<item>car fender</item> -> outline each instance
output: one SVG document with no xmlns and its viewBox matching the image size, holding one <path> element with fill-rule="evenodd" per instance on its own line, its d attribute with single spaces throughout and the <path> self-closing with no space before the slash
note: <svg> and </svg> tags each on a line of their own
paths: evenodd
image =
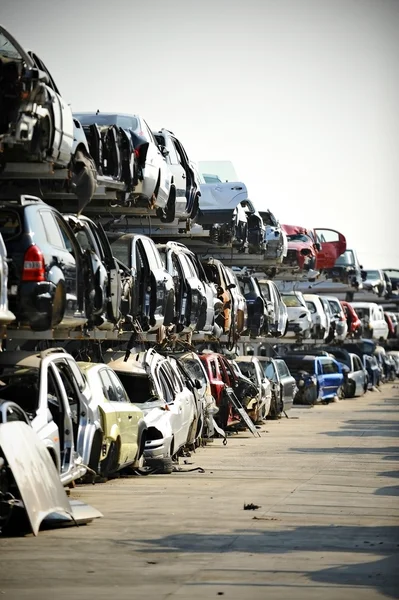
<svg viewBox="0 0 399 600">
<path fill-rule="evenodd" d="M 138 450 L 137 457 L 135 458 L 140 458 L 142 455 L 144 451 L 145 441 L 145 436 L 147 429 L 147 425 L 144 418 L 141 418 L 138 423 L 138 427 L 137 442 Z"/>
<path fill-rule="evenodd" d="M 171 414 L 170 410 L 164 410 L 158 407 L 151 410 L 144 412 L 144 420 L 147 428 L 154 427 L 159 430 L 162 434 L 164 438 L 172 437 L 173 433 L 171 421 Z"/>
</svg>

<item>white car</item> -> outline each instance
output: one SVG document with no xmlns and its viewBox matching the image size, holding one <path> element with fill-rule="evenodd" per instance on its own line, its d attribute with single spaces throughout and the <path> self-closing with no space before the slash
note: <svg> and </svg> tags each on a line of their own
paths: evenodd
<svg viewBox="0 0 399 600">
<path fill-rule="evenodd" d="M 351 305 L 355 310 L 363 324 L 363 333 L 364 337 L 378 340 L 382 339 L 386 340 L 388 337 L 388 326 L 384 317 L 383 308 L 375 303 L 361 302 L 352 302 Z"/>
<path fill-rule="evenodd" d="M 256 416 L 256 420 L 259 421 L 266 419 L 270 412 L 272 395 L 271 384 L 265 375 L 264 370 L 259 360 L 256 356 L 239 356 L 235 361 L 239 367 L 242 374 L 252 381 L 258 389 L 258 396 L 253 399 L 246 407 L 248 412 L 252 410 Z"/>
<path fill-rule="evenodd" d="M 64 486 L 84 476 L 87 470 L 85 465 L 89 465 L 92 442 L 97 430 L 101 429 L 101 423 L 96 419 L 90 406 L 91 390 L 74 359 L 61 348 L 51 348 L 41 352 L 21 351 L 0 352 L 0 398 L 16 402 L 28 415 L 31 420 L 32 427 L 44 443 L 60 475 L 61 482 Z"/>
<path fill-rule="evenodd" d="M 288 315 L 287 308 L 283 301 L 279 290 L 272 280 L 258 278 L 258 283 L 264 299 L 265 299 L 268 311 L 268 319 L 269 323 L 268 328 L 270 334 L 277 337 L 286 335 L 288 325 Z"/>
<path fill-rule="evenodd" d="M 293 292 L 283 292 L 281 295 L 283 301 L 287 308 L 288 316 L 288 326 L 286 336 L 289 337 L 293 337 L 300 336 L 304 338 L 308 338 L 311 336 L 312 320 L 310 312 L 306 305 L 302 292 L 291 291 Z"/>
<path fill-rule="evenodd" d="M 333 318 L 335 338 L 340 341 L 344 341 L 348 333 L 348 326 L 345 314 L 342 306 L 338 298 L 329 296 L 325 296 L 325 298 L 328 302 L 330 307 Z"/>
<path fill-rule="evenodd" d="M 319 296 L 315 294 L 304 294 L 303 296 L 305 300 L 306 305 L 310 312 L 312 320 L 312 338 L 319 339 L 323 340 L 327 338 L 329 331 L 329 321 L 326 314 L 322 303 Z"/>
<path fill-rule="evenodd" d="M 265 258 L 271 259 L 275 259 L 276 264 L 281 263 L 287 254 L 288 246 L 287 236 L 285 232 L 281 227 L 279 222 L 269 210 L 261 211 L 259 213 L 263 221 L 265 228 L 265 238 L 264 238 L 266 247 L 265 252 Z"/>
<path fill-rule="evenodd" d="M 156 218 L 165 223 L 170 223 L 175 219 L 176 201 L 176 188 L 173 182 L 173 175 L 150 128 L 142 116 L 107 112 L 94 113 L 83 112 L 74 113 L 74 117 L 80 122 L 84 129 L 89 142 L 90 151 L 98 167 L 101 174 L 108 174 L 121 179 L 122 175 L 119 171 L 124 169 L 123 179 L 126 183 L 131 180 L 131 191 L 128 198 L 123 201 L 125 214 L 135 216 L 151 216 L 152 220 Z M 127 162 L 119 158 L 114 161 L 121 161 L 117 172 L 108 172 L 109 166 L 104 159 L 98 156 L 98 149 L 99 143 L 93 144 L 94 139 L 101 140 L 107 136 L 110 127 L 116 127 L 118 131 L 123 132 L 124 139 L 129 145 L 130 158 Z M 122 153 L 123 148 L 115 144 L 115 153 Z"/>
<path fill-rule="evenodd" d="M 125 360 L 125 352 L 105 352 L 104 357 L 104 362 L 115 371 L 122 383 L 130 399 L 142 410 L 147 427 L 144 457 L 146 465 L 155 469 L 157 473 L 171 473 L 173 469 L 172 458 L 186 445 L 196 417 L 196 407 L 194 395 L 188 389 L 175 365 L 174 358 L 165 358 L 151 348 L 150 350 L 131 355 Z"/>
<path fill-rule="evenodd" d="M 367 371 L 358 355 L 353 353 L 349 353 L 351 364 L 351 369 L 348 375 L 348 383 L 351 387 L 350 392 L 350 397 L 363 395 L 367 390 L 368 382 L 368 378 Z"/>
</svg>

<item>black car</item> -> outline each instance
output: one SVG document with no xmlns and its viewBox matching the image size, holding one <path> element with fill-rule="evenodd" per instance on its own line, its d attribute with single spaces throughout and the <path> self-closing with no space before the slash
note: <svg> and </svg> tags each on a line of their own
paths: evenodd
<svg viewBox="0 0 399 600">
<path fill-rule="evenodd" d="M 21 196 L 14 202 L 0 202 L 0 229 L 10 258 L 8 284 L 9 307 L 16 316 L 16 323 L 30 326 L 34 330 L 41 331 L 59 327 L 75 327 L 83 325 L 91 318 L 91 313 L 95 306 L 95 299 L 91 296 L 90 279 L 91 263 L 81 249 L 69 225 L 58 211 L 33 196 Z"/>
<path fill-rule="evenodd" d="M 175 321 L 177 331 L 212 331 L 214 323 L 214 294 L 212 288 L 209 295 L 206 282 L 201 280 L 196 269 L 196 256 L 183 245 L 176 242 L 169 242 L 165 244 L 158 244 L 157 248 L 166 269 L 173 279 L 175 288 Z"/>
<path fill-rule="evenodd" d="M 186 218 L 195 219 L 198 212 L 200 193 L 200 181 L 196 172 L 192 165 L 182 144 L 175 136 L 172 132 L 166 129 L 161 129 L 153 134 L 170 169 L 173 175 L 176 192 L 176 213 L 182 221 L 184 215 Z"/>
<path fill-rule="evenodd" d="M 291 408 L 293 404 L 297 389 L 295 378 L 291 374 L 286 362 L 280 358 L 274 358 L 262 356 L 257 356 L 264 370 L 265 376 L 270 380 L 272 387 L 272 401 L 269 415 L 276 418 Z"/>
<path fill-rule="evenodd" d="M 144 331 L 157 330 L 163 325 L 170 326 L 174 324 L 175 310 L 175 294 L 173 278 L 164 267 L 159 252 L 154 243 L 149 237 L 143 235 L 127 234 L 122 232 L 116 233 L 107 232 L 107 236 L 110 242 L 113 254 L 119 262 L 123 269 L 128 269 L 132 278 L 131 297 L 129 303 L 129 313 L 133 320 L 137 320 Z"/>
<path fill-rule="evenodd" d="M 238 279 L 241 291 L 246 301 L 248 314 L 247 321 L 247 327 L 251 336 L 255 337 L 267 332 L 268 320 L 268 310 L 266 302 L 263 296 L 256 278 L 251 276 L 243 275 L 238 275 Z"/>
<path fill-rule="evenodd" d="M 94 324 L 99 327 L 108 323 L 117 323 L 129 313 L 129 298 L 131 294 L 131 277 L 128 269 L 123 270 L 113 255 L 109 241 L 101 225 L 84 216 L 64 215 L 65 219 L 69 224 L 83 252 L 91 263 L 93 279 L 91 287 L 95 306 L 93 313 Z"/>
</svg>

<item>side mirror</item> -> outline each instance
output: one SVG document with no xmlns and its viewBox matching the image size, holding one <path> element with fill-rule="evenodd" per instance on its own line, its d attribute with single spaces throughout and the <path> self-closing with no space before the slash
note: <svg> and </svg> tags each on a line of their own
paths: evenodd
<svg viewBox="0 0 399 600">
<path fill-rule="evenodd" d="M 226 289 L 229 290 L 236 288 L 236 284 L 235 283 L 231 283 L 229 284 L 228 284 Z"/>
<path fill-rule="evenodd" d="M 195 378 L 194 384 L 196 389 L 200 390 L 201 388 L 202 390 L 202 384 L 200 380 L 196 379 Z"/>
</svg>

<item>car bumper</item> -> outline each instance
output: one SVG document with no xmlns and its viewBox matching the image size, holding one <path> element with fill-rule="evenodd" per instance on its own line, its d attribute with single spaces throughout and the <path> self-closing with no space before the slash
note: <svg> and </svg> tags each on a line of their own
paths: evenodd
<svg viewBox="0 0 399 600">
<path fill-rule="evenodd" d="M 44 330 L 51 328 L 53 303 L 55 294 L 56 286 L 50 282 L 26 282 L 19 285 L 18 296 L 11 296 L 9 302 L 10 308 L 15 314 L 18 321 L 27 322 L 32 328 Z"/>
<path fill-rule="evenodd" d="M 172 440 L 172 436 L 165 438 L 147 441 L 145 445 L 144 452 L 144 459 L 156 459 L 167 458 L 171 456 L 170 452 Z"/>
</svg>

